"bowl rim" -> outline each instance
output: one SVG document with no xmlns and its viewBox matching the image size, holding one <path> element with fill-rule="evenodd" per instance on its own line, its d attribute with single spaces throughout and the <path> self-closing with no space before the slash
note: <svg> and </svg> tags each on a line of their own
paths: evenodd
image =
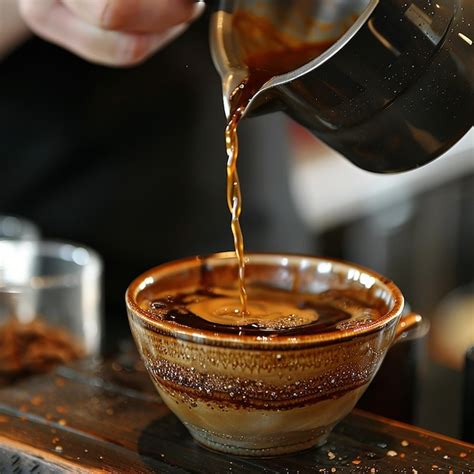
<svg viewBox="0 0 474 474">
<path fill-rule="evenodd" d="M 260 258 L 297 260 L 295 261 L 309 260 L 314 263 L 329 263 L 355 270 L 366 274 L 389 293 L 393 300 L 393 306 L 386 314 L 371 323 L 359 327 L 315 334 L 291 336 L 286 335 L 266 336 L 224 334 L 183 326 L 173 322 L 156 319 L 151 311 L 141 308 L 135 300 L 139 292 L 156 282 L 156 275 L 173 268 L 177 269 L 184 268 L 213 259 L 236 261 L 235 252 L 222 252 L 201 256 L 187 257 L 162 264 L 149 269 L 134 279 L 126 290 L 125 297 L 129 318 L 138 319 L 139 323 L 146 328 L 177 339 L 209 345 L 251 349 L 298 348 L 309 345 L 313 346 L 326 345 L 340 342 L 376 332 L 395 322 L 401 316 L 404 306 L 404 298 L 399 288 L 389 279 L 363 266 L 345 260 L 294 253 L 276 253 L 254 252 L 246 253 L 245 257 L 247 262 Z"/>
</svg>

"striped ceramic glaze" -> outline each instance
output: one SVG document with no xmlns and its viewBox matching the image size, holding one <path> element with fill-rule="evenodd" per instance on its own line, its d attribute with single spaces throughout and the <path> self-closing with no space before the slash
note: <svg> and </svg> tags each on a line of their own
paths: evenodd
<svg viewBox="0 0 474 474">
<path fill-rule="evenodd" d="M 186 426 L 198 442 L 213 449 L 245 456 L 267 456 L 288 453 L 323 444 L 333 426 L 350 412 L 376 373 L 388 349 L 405 330 L 419 323 L 421 317 L 411 314 L 402 318 L 403 296 L 393 283 L 366 269 L 339 261 L 301 256 L 256 254 L 247 256 L 248 283 L 293 288 L 296 278 L 302 292 L 315 292 L 336 288 L 370 288 L 375 296 L 384 300 L 388 308 L 387 314 L 375 321 L 360 321 L 333 332 L 290 337 L 233 336 L 196 330 L 156 319 L 139 304 L 140 298 L 151 285 L 159 285 L 165 291 L 177 290 L 190 284 L 199 285 L 205 268 L 206 278 L 214 278 L 222 284 L 223 280 L 235 278 L 236 261 L 233 254 L 219 254 L 208 257 L 183 260 L 155 268 L 135 280 L 127 291 L 127 305 L 131 329 L 147 369 L 164 401 Z"/>
</svg>

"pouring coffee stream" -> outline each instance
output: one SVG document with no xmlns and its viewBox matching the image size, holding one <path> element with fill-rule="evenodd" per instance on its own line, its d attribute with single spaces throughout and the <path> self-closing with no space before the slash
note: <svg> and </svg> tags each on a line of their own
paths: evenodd
<svg viewBox="0 0 474 474">
<path fill-rule="evenodd" d="M 246 111 L 248 105 L 262 86 L 274 76 L 288 72 L 306 63 L 311 59 L 319 55 L 332 45 L 328 43 L 321 43 L 309 44 L 298 42 L 274 29 L 270 22 L 262 18 L 249 15 L 244 12 L 239 12 L 234 16 L 233 21 L 234 26 L 239 35 L 241 46 L 245 52 L 244 61 L 247 71 L 245 79 L 238 85 L 229 97 L 230 109 L 225 135 L 228 159 L 227 170 L 227 203 L 232 216 L 231 227 L 234 240 L 234 245 L 239 268 L 239 286 L 241 309 L 241 313 L 244 317 L 248 313 L 247 294 L 245 286 L 245 266 L 244 243 L 243 235 L 240 224 L 240 216 L 242 208 L 242 198 L 237 168 L 237 163 L 239 151 L 238 144 L 238 125 Z"/>
<path fill-rule="evenodd" d="M 239 221 L 242 205 L 237 169 L 238 142 L 237 131 L 240 120 L 248 116 L 280 110 L 285 112 L 359 167 L 374 172 L 383 173 L 410 170 L 430 162 L 452 146 L 472 127 L 474 114 L 474 63 L 472 59 L 474 31 L 474 12 L 468 0 L 441 0 L 435 4 L 419 0 L 403 3 L 393 0 L 344 0 L 336 2 L 327 0 L 260 0 L 224 0 L 211 2 L 216 10 L 211 21 L 211 45 L 214 61 L 223 81 L 224 103 L 228 119 L 226 134 L 228 165 L 227 200 L 232 216 L 232 229 L 239 266 L 240 297 L 242 313 L 248 311 L 244 280 L 245 273 L 244 244 Z"/>
</svg>

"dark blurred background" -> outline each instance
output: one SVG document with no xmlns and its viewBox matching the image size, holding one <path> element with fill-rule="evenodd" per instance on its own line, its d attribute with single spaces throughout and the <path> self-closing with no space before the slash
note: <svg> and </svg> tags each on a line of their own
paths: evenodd
<svg viewBox="0 0 474 474">
<path fill-rule="evenodd" d="M 421 169 L 405 174 L 389 176 L 375 176 L 356 169 L 292 123 L 290 127 L 293 138 L 295 163 L 292 176 L 293 193 L 300 212 L 313 232 L 314 251 L 322 255 L 349 260 L 369 267 L 394 280 L 405 296 L 410 308 L 423 316 L 425 323 L 415 338 L 409 338 L 391 349 L 375 381 L 359 404 L 363 408 L 456 437 L 467 436 L 468 425 L 474 425 L 474 420 L 466 417 L 474 402 L 471 394 L 463 400 L 465 359 L 468 348 L 474 345 L 474 135 L 473 130 L 443 158 Z"/>
</svg>

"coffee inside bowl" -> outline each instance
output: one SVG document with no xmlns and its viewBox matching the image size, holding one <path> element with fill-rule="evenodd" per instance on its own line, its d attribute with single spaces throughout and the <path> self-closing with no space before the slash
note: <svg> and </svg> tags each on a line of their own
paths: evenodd
<svg viewBox="0 0 474 474">
<path fill-rule="evenodd" d="M 319 294 L 305 294 L 269 288 L 247 287 L 249 298 L 247 312 L 242 314 L 238 289 L 214 287 L 185 288 L 173 293 L 147 291 L 147 297 L 140 302 L 141 307 L 151 313 L 153 317 L 180 325 L 208 331 L 227 334 L 265 336 L 270 337 L 278 335 L 293 336 L 342 330 L 369 324 L 382 317 L 388 310 L 383 300 L 373 298 L 369 291 L 348 289 L 325 291 Z"/>
</svg>

